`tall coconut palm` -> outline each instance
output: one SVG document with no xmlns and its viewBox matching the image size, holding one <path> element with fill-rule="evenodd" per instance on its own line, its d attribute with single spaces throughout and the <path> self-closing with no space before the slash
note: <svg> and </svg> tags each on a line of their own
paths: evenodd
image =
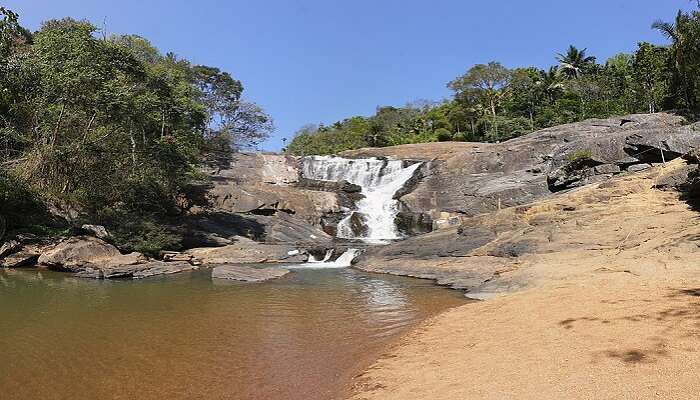
<svg viewBox="0 0 700 400">
<path fill-rule="evenodd" d="M 559 69 L 560 73 L 561 73 L 568 78 L 577 78 L 584 73 L 595 64 L 596 58 L 592 56 L 587 56 L 586 53 L 587 49 L 580 50 L 571 44 L 566 53 L 567 54 L 558 53 L 556 59 L 560 62 Z"/>
</svg>

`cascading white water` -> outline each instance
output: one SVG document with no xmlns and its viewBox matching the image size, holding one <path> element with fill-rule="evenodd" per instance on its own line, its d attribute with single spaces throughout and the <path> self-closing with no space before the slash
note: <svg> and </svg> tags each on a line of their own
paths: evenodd
<svg viewBox="0 0 700 400">
<path fill-rule="evenodd" d="M 346 251 L 334 261 L 329 261 L 332 254 L 332 250 L 327 253 L 323 260 L 316 260 L 312 255 L 307 263 L 289 266 L 285 268 L 292 269 L 322 269 L 345 268 L 350 267 L 354 259 L 360 254 L 360 250 L 352 248 Z"/>
<path fill-rule="evenodd" d="M 362 239 L 368 242 L 378 242 L 401 238 L 395 224 L 395 219 L 399 211 L 398 206 L 398 201 L 393 198 L 397 191 L 401 189 L 421 165 L 421 163 L 415 163 L 405 168 L 403 160 L 391 160 L 374 158 L 360 159 L 350 159 L 328 156 L 313 156 L 304 158 L 302 162 L 302 175 L 309 179 L 338 182 L 344 180 L 361 187 L 361 194 L 365 197 L 357 202 L 357 211 L 352 212 L 339 222 L 337 229 L 337 236 L 342 238 L 355 239 Z M 366 233 L 357 236 L 352 228 L 352 218 L 354 213 L 358 212 L 367 228 Z"/>
</svg>

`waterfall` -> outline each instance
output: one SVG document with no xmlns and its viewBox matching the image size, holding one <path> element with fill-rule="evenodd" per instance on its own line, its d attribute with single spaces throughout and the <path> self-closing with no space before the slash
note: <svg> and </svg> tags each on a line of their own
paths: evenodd
<svg viewBox="0 0 700 400">
<path fill-rule="evenodd" d="M 386 240 L 399 239 L 400 236 L 395 224 L 395 219 L 399 211 L 398 202 L 394 196 L 414 174 L 421 164 L 417 162 L 405 168 L 403 160 L 391 160 L 375 158 L 359 159 L 351 159 L 329 156 L 312 156 L 302 159 L 302 176 L 309 179 L 338 182 L 344 180 L 361 187 L 361 194 L 365 197 L 357 202 L 357 210 L 352 212 L 339 222 L 337 228 L 337 236 L 341 238 L 354 239 L 361 239 L 368 242 L 382 242 Z M 359 217 L 367 230 L 359 235 L 353 230 L 353 222 L 357 222 Z"/>
</svg>

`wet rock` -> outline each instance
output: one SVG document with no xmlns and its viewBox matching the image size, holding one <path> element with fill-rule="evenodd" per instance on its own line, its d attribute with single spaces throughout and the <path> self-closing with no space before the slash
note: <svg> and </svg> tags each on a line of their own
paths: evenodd
<svg viewBox="0 0 700 400">
<path fill-rule="evenodd" d="M 212 279 L 223 279 L 250 282 L 256 282 L 279 278 L 291 272 L 286 269 L 273 267 L 259 268 L 237 265 L 220 265 L 214 267 L 212 271 Z"/>
<path fill-rule="evenodd" d="M 398 213 L 395 222 L 398 230 L 402 235 L 411 236 L 431 232 L 433 229 L 433 220 L 430 215 L 421 213 L 413 213 L 411 212 L 403 211 Z"/>
<path fill-rule="evenodd" d="M 367 236 L 368 232 L 368 227 L 365 221 L 364 215 L 358 212 L 353 212 L 349 220 L 350 225 L 349 225 L 354 237 L 363 237 Z"/>
<path fill-rule="evenodd" d="M 333 239 L 320 228 L 286 212 L 280 212 L 270 216 L 264 215 L 243 215 L 222 210 L 208 210 L 188 217 L 182 234 L 186 237 L 182 244 L 187 248 L 193 248 L 232 245 L 241 236 L 255 241 L 301 243 L 329 241 Z"/>
<path fill-rule="evenodd" d="M 265 227 L 264 241 L 268 243 L 292 243 L 300 245 L 330 241 L 332 237 L 318 227 L 311 225 L 297 217 L 284 212 L 282 212 L 273 217 L 256 216 L 255 220 Z"/>
<path fill-rule="evenodd" d="M 362 188 L 358 185 L 350 183 L 344 180 L 339 182 L 318 180 L 301 177 L 299 179 L 298 186 L 303 188 L 324 191 L 336 192 L 357 193 L 361 192 Z"/>
</svg>

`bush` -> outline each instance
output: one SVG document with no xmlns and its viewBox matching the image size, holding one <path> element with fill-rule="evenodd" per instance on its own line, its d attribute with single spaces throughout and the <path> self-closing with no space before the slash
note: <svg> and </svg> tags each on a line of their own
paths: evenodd
<svg viewBox="0 0 700 400">
<path fill-rule="evenodd" d="M 155 222 L 150 220 L 144 220 L 132 224 L 128 224 L 115 227 L 110 231 L 113 237 L 114 244 L 123 251 L 128 252 L 136 251 L 151 256 L 157 256 L 161 250 L 177 250 L 181 248 L 181 237 Z"/>
<path fill-rule="evenodd" d="M 444 128 L 439 128 L 434 131 L 438 141 L 442 142 L 449 141 L 453 140 L 453 134 L 448 129 Z"/>
<path fill-rule="evenodd" d="M 29 226 L 35 223 L 46 223 L 51 219 L 46 211 L 46 207 L 39 198 L 24 182 L 12 175 L 7 171 L 0 170 L 0 214 L 6 221 L 6 226 L 8 230 L 12 230 Z"/>
<path fill-rule="evenodd" d="M 565 157 L 567 161 L 572 162 L 576 162 L 591 159 L 593 155 L 591 151 L 587 150 L 580 150 L 569 154 Z"/>
<path fill-rule="evenodd" d="M 532 127 L 529 119 L 522 117 L 510 117 L 498 116 L 495 120 L 497 127 L 494 124 L 494 119 L 490 117 L 479 120 L 477 124 L 479 132 L 483 135 L 483 137 L 493 142 L 498 141 L 502 141 L 517 137 L 532 132 Z"/>
<path fill-rule="evenodd" d="M 163 226 L 164 222 L 151 216 L 130 212 L 123 209 L 107 208 L 97 213 L 95 223 L 105 226 L 111 234 L 113 244 L 123 251 L 128 252 L 136 251 L 151 256 L 157 256 L 161 250 L 180 250 L 182 237 Z"/>
</svg>

